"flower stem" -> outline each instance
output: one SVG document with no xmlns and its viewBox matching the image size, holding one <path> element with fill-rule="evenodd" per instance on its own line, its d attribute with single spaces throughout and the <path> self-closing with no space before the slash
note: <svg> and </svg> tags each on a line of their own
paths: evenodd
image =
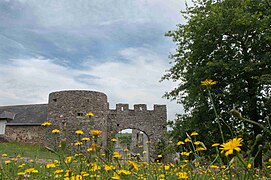
<svg viewBox="0 0 271 180">
<path fill-rule="evenodd" d="M 225 143 L 224 137 L 222 129 L 219 118 L 219 116 L 215 107 L 213 99 L 210 91 L 209 87 L 207 87 L 208 93 L 213 107 L 214 111 L 216 117 L 220 132 L 223 144 L 224 143 Z"/>
</svg>

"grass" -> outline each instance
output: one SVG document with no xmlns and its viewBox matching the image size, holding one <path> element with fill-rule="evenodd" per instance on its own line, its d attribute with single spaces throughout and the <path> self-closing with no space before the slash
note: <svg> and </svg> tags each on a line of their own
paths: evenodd
<svg viewBox="0 0 271 180">
<path fill-rule="evenodd" d="M 57 158 L 55 154 L 52 153 L 45 149 L 42 145 L 32 144 L 27 144 L 15 142 L 10 142 L 8 143 L 0 143 L 0 154 L 8 154 L 9 157 L 15 157 L 19 155 L 22 157 L 24 157 L 32 159 L 53 159 Z"/>
</svg>

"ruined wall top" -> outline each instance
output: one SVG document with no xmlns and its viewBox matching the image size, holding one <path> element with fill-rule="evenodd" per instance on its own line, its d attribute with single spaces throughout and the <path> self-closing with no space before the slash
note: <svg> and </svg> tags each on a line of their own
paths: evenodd
<svg viewBox="0 0 271 180">
<path fill-rule="evenodd" d="M 132 112 L 157 112 L 166 111 L 166 105 L 162 105 L 154 104 L 153 106 L 153 110 L 149 110 L 147 109 L 147 105 L 145 104 L 135 104 L 133 105 L 133 109 L 129 109 L 129 104 L 118 103 L 117 105 L 116 103 L 116 109 L 110 109 L 111 112 L 116 112 L 120 113 L 125 112 L 123 113 Z"/>
</svg>

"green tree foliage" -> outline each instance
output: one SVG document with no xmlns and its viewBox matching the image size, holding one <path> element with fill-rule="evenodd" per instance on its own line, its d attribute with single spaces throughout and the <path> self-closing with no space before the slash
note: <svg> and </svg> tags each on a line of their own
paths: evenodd
<svg viewBox="0 0 271 180">
<path fill-rule="evenodd" d="M 126 145 L 129 149 L 132 141 L 132 134 L 130 133 L 119 133 L 115 136 L 119 139 L 120 144 Z"/>
<path fill-rule="evenodd" d="M 221 142 L 221 140 L 212 105 L 208 97 L 208 93 L 206 87 L 200 86 L 201 81 L 208 79 L 212 79 L 218 82 L 211 89 L 215 106 L 219 113 L 220 118 L 224 120 L 231 128 L 222 123 L 223 131 L 226 135 L 226 139 L 231 136 L 243 135 L 254 136 L 262 131 L 256 126 L 242 122 L 230 116 L 229 112 L 234 106 L 241 112 L 243 116 L 254 121 L 264 123 L 265 117 L 270 116 L 271 106 L 270 98 L 271 52 L 271 4 L 270 0 L 197 0 L 192 7 L 187 7 L 183 14 L 187 21 L 185 24 L 179 24 L 176 30 L 168 32 L 166 35 L 172 38 L 176 45 L 176 53 L 171 55 L 172 62 L 172 66 L 162 78 L 164 80 L 171 80 L 179 82 L 179 86 L 164 95 L 170 99 L 174 99 L 183 104 L 187 115 L 180 116 L 174 126 L 173 124 L 172 136 L 180 136 L 181 132 L 197 130 L 209 143 L 217 142 Z"/>
</svg>

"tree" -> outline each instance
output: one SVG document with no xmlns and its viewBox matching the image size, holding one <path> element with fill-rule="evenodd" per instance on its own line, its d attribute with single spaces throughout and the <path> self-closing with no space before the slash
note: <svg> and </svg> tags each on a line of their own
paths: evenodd
<svg viewBox="0 0 271 180">
<path fill-rule="evenodd" d="M 201 125 L 206 123 L 209 127 L 213 126 L 215 121 L 213 107 L 208 98 L 208 94 L 205 88 L 199 85 L 201 81 L 207 79 L 212 79 L 218 82 L 211 90 L 213 95 L 214 103 L 219 113 L 220 118 L 224 119 L 231 128 L 230 130 L 225 124 L 222 124 L 223 132 L 230 136 L 235 136 L 244 131 L 254 137 L 263 131 L 259 127 L 239 121 L 230 116 L 229 112 L 234 106 L 241 112 L 243 116 L 254 121 L 264 123 L 265 117 L 270 116 L 271 109 L 270 94 L 270 80 L 266 77 L 270 77 L 271 71 L 271 6 L 269 0 L 197 0 L 192 7 L 187 7 L 183 14 L 187 21 L 187 24 L 179 24 L 176 30 L 168 32 L 166 35 L 172 38 L 176 45 L 176 53 L 171 55 L 172 61 L 172 66 L 162 78 L 164 80 L 171 80 L 179 82 L 179 86 L 164 95 L 168 98 L 174 99 L 183 104 L 187 114 L 179 120 L 182 127 L 188 127 L 192 125 L 199 129 L 193 129 L 206 134 L 206 127 Z M 209 134 L 215 134 L 216 128 L 208 128 Z M 221 141 L 218 136 L 208 137 L 214 141 Z"/>
</svg>

